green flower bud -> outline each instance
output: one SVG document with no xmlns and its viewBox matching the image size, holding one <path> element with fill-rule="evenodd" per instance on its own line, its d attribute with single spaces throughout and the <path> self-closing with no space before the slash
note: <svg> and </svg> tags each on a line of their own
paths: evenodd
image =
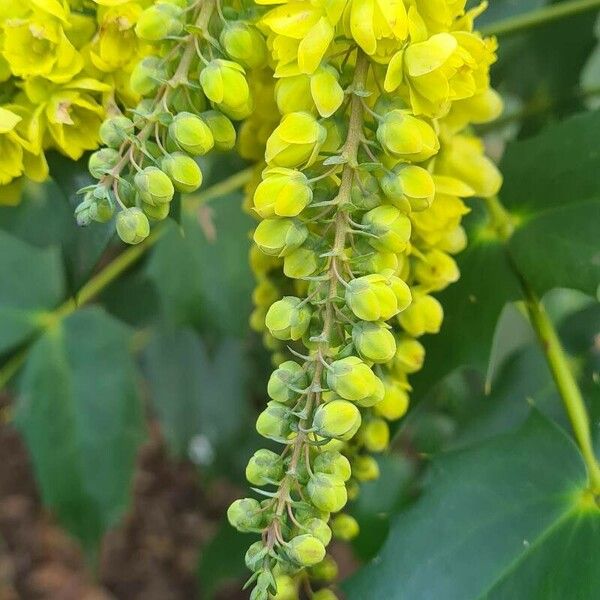
<svg viewBox="0 0 600 600">
<path fill-rule="evenodd" d="M 304 567 L 308 567 L 316 564 L 322 561 L 325 556 L 325 548 L 322 542 L 315 537 L 309 534 L 303 534 L 295 537 L 287 544 L 287 552 L 291 559 L 297 564 Z"/>
<path fill-rule="evenodd" d="M 378 180 L 372 173 L 365 171 L 359 170 L 352 186 L 351 193 L 352 204 L 359 210 L 370 210 L 382 204 L 382 195 Z"/>
<path fill-rule="evenodd" d="M 312 201 L 313 193 L 307 178 L 302 172 L 293 169 L 279 168 L 265 169 L 262 182 L 257 186 L 254 195 L 254 209 L 263 219 L 275 216 L 292 217 L 299 215 Z"/>
<path fill-rule="evenodd" d="M 297 583 L 293 578 L 287 575 L 278 575 L 275 579 L 275 586 L 277 591 L 275 593 L 268 596 L 268 600 L 298 600 Z M 251 600 L 255 600 L 252 597 Z"/>
<path fill-rule="evenodd" d="M 271 375 L 268 382 L 267 391 L 270 398 L 283 404 L 295 401 L 298 397 L 298 392 L 294 390 L 306 388 L 308 381 L 306 372 L 301 365 L 293 361 L 286 361 L 280 365 Z"/>
<path fill-rule="evenodd" d="M 311 275 L 316 271 L 318 264 L 318 258 L 315 252 L 307 248 L 299 248 L 284 257 L 284 267 L 283 269 L 285 276 L 293 279 L 300 279 Z"/>
<path fill-rule="evenodd" d="M 268 54 L 266 43 L 262 35 L 254 26 L 241 21 L 227 21 L 220 35 L 220 41 L 227 54 L 237 62 L 247 68 L 255 69 L 266 65 Z"/>
<path fill-rule="evenodd" d="M 457 265 L 452 257 L 438 249 L 432 249 L 415 262 L 414 269 L 414 275 L 421 285 L 426 288 L 433 291 L 438 291 L 442 290 L 459 279 L 460 273 Z"/>
<path fill-rule="evenodd" d="M 423 120 L 412 116 L 408 110 L 392 110 L 383 116 L 377 130 L 377 137 L 385 152 L 394 157 L 413 162 L 421 162 L 430 158 L 438 152 L 440 145 L 433 128 Z"/>
<path fill-rule="evenodd" d="M 243 67 L 235 62 L 222 59 L 213 59 L 209 64 L 204 67 L 200 73 L 199 82 L 207 98 L 218 105 L 233 109 L 242 107 L 250 100 L 250 92 L 248 84 L 245 77 L 245 71 Z"/>
<path fill-rule="evenodd" d="M 366 456 L 359 456 L 354 458 L 352 462 L 352 472 L 354 478 L 361 482 L 372 481 L 378 479 L 380 474 L 379 466 L 377 462 L 373 457 L 365 455 Z"/>
<path fill-rule="evenodd" d="M 320 510 L 313 505 L 307 502 L 299 503 L 299 504 L 295 511 L 296 520 L 301 524 L 304 524 L 314 518 L 319 519 L 326 522 L 329 520 L 330 516 L 329 512 Z"/>
<path fill-rule="evenodd" d="M 402 280 L 394 276 L 387 276 L 379 274 L 371 274 L 351 280 L 346 288 L 345 297 L 348 306 L 357 317 L 366 321 L 387 320 L 408 307 L 412 300 L 410 289 Z"/>
<path fill-rule="evenodd" d="M 425 356 L 425 349 L 421 343 L 417 340 L 407 336 L 403 336 L 398 341 L 393 363 L 394 369 L 400 374 L 410 374 L 418 372 L 423 367 Z"/>
<path fill-rule="evenodd" d="M 331 540 L 332 534 L 331 530 L 325 521 L 315 517 L 316 518 L 311 518 L 303 524 L 303 530 L 315 537 L 325 546 L 327 546 Z"/>
<path fill-rule="evenodd" d="M 304 224 L 296 220 L 289 218 L 281 219 L 265 219 L 258 225 L 254 233 L 253 239 L 258 246 L 265 254 L 282 257 L 286 256 L 301 246 L 308 236 L 308 230 Z"/>
<path fill-rule="evenodd" d="M 116 219 L 116 226 L 117 232 L 121 240 L 129 244 L 137 244 L 144 240 L 149 234 L 150 229 L 148 219 L 141 209 L 135 207 L 122 210 L 118 213 Z"/>
<path fill-rule="evenodd" d="M 168 175 L 156 167 L 150 166 L 137 173 L 134 178 L 134 182 L 136 186 L 142 201 L 153 206 L 170 203 L 174 195 L 174 187 L 172 182 Z"/>
<path fill-rule="evenodd" d="M 99 132 L 100 139 L 104 145 L 113 148 L 119 148 L 128 137 L 134 133 L 134 125 L 130 118 L 120 115 L 115 117 L 105 120 L 100 127 Z"/>
<path fill-rule="evenodd" d="M 384 394 L 383 383 L 361 359 L 355 356 L 351 356 L 332 363 L 327 373 L 327 380 L 328 386 L 344 399 L 357 402 L 363 406 L 372 406 L 382 399 Z"/>
<path fill-rule="evenodd" d="M 376 405 L 373 410 L 376 415 L 383 417 L 389 421 L 394 421 L 400 419 L 407 411 L 409 403 L 409 398 L 406 389 L 394 380 L 386 379 L 384 381 L 385 394 L 383 400 Z"/>
<path fill-rule="evenodd" d="M 89 207 L 89 215 L 92 220 L 101 223 L 106 223 L 112 219 L 114 212 L 114 203 L 110 193 L 108 192 L 101 198 L 94 198 Z"/>
<path fill-rule="evenodd" d="M 252 484 L 258 486 L 263 486 L 273 482 L 279 482 L 284 475 L 283 462 L 281 456 L 270 450 L 266 449 L 260 449 L 252 456 L 246 468 L 246 479 Z"/>
<path fill-rule="evenodd" d="M 411 224 L 410 219 L 396 208 L 388 205 L 376 207 L 365 214 L 362 220 L 362 224 L 369 227 L 368 231 L 378 237 L 374 238 L 369 238 L 369 242 L 372 247 L 382 252 L 390 252 L 398 254 L 406 250 L 411 236 Z"/>
<path fill-rule="evenodd" d="M 391 360 L 394 356 L 396 349 L 396 344 L 395 339 L 390 329 L 385 323 L 379 322 L 358 322 L 353 326 L 352 333 L 352 339 L 355 347 L 360 357 L 364 360 L 379 363 L 385 363 Z"/>
<path fill-rule="evenodd" d="M 184 112 L 176 115 L 168 128 L 169 134 L 172 139 L 178 147 L 192 155 L 197 156 L 203 155 L 210 151 L 214 145 L 214 139 L 210 129 L 206 123 L 199 117 L 189 112 Z"/>
<path fill-rule="evenodd" d="M 335 537 L 344 541 L 349 541 L 355 538 L 358 534 L 360 529 L 357 521 L 350 515 L 342 513 L 335 516 L 332 521 L 332 530 Z"/>
<path fill-rule="evenodd" d="M 351 438 L 356 432 L 360 426 L 361 420 L 360 410 L 353 404 L 345 400 L 335 400 L 325 404 L 321 404 L 314 413 L 313 425 L 318 435 L 327 438 L 337 438 L 347 440 Z"/>
<path fill-rule="evenodd" d="M 275 100 L 280 112 L 286 114 L 297 112 L 312 112 L 314 109 L 314 103 L 311 96 L 310 83 L 310 77 L 306 75 L 302 74 L 294 76 L 281 78 L 277 80 L 275 87 Z"/>
<path fill-rule="evenodd" d="M 119 152 L 112 148 L 103 148 L 91 154 L 88 161 L 88 169 L 93 178 L 100 179 L 114 168 L 121 159 Z"/>
<path fill-rule="evenodd" d="M 219 111 L 207 111 L 202 114 L 202 118 L 208 126 L 213 136 L 215 149 L 222 151 L 228 151 L 235 147 L 236 139 L 236 131 L 230 119 Z"/>
<path fill-rule="evenodd" d="M 351 468 L 349 460 L 342 454 L 336 451 L 327 451 L 319 454 L 315 459 L 313 465 L 313 470 L 316 472 L 334 475 L 344 481 L 350 480 L 351 474 Z"/>
<path fill-rule="evenodd" d="M 167 77 L 164 63 L 161 58 L 154 56 L 146 56 L 135 66 L 130 76 L 130 87 L 135 94 L 142 96 L 148 96 L 156 92 L 161 84 Z"/>
<path fill-rule="evenodd" d="M 271 305 L 267 313 L 265 321 L 266 326 L 274 337 L 281 340 L 297 340 L 301 338 L 307 330 L 310 323 L 311 313 L 310 307 L 306 304 L 302 305 L 302 300 L 299 298 L 287 296 Z"/>
<path fill-rule="evenodd" d="M 418 294 L 409 308 L 399 315 L 398 319 L 400 324 L 408 334 L 414 337 L 419 337 L 426 333 L 439 333 L 443 319 L 443 309 L 438 300 L 431 296 Z"/>
<path fill-rule="evenodd" d="M 240 532 L 247 532 L 261 527 L 263 519 L 263 515 L 260 503 L 255 498 L 245 498 L 234 501 L 229 507 L 227 511 L 227 517 L 230 524 Z"/>
<path fill-rule="evenodd" d="M 418 166 L 401 164 L 391 172 L 383 176 L 380 181 L 381 187 L 384 193 L 396 207 L 405 212 L 412 211 L 421 211 L 430 207 L 433 201 L 435 190 L 435 186 L 431 174 L 426 170 Z"/>
<path fill-rule="evenodd" d="M 344 481 L 332 475 L 319 473 L 312 476 L 307 485 L 307 492 L 311 502 L 318 508 L 330 512 L 337 512 L 343 508 L 347 501 L 347 493 Z"/>
<path fill-rule="evenodd" d="M 183 29 L 183 23 L 181 19 L 182 13 L 182 9 L 174 4 L 159 2 L 143 11 L 138 20 L 135 29 L 136 36 L 145 41 L 158 42 L 169 36 L 173 36 L 179 34 Z"/>
<path fill-rule="evenodd" d="M 144 213 L 150 218 L 156 221 L 161 221 L 167 218 L 170 212 L 170 206 L 168 203 L 156 205 L 156 206 L 143 202 L 142 203 L 142 208 Z"/>
<path fill-rule="evenodd" d="M 331 590 L 327 588 L 323 588 L 314 593 L 311 600 L 338 600 L 338 596 Z"/>
<path fill-rule="evenodd" d="M 180 192 L 186 193 L 190 193 L 198 189 L 202 183 L 202 173 L 199 166 L 194 159 L 186 154 L 177 152 L 172 154 L 164 156 L 161 162 L 161 168 L 167 175 L 172 182 L 175 189 Z"/>
<path fill-rule="evenodd" d="M 92 198 L 91 194 L 86 194 L 83 201 L 76 207 L 74 212 L 76 220 L 78 226 L 83 227 L 89 226 L 92 221 L 90 213 L 90 209 L 92 202 Z"/>
<path fill-rule="evenodd" d="M 308 113 L 296 112 L 285 115 L 278 126 L 273 132 L 267 141 L 265 159 L 267 163 L 272 166 L 287 167 L 291 168 L 303 165 L 309 166 L 315 162 L 320 149 L 326 138 L 327 133 L 324 127 L 318 123 L 314 116 Z"/>
<path fill-rule="evenodd" d="M 256 429 L 259 434 L 265 438 L 274 440 L 282 443 L 288 440 L 291 433 L 289 421 L 289 409 L 284 405 L 274 402 L 269 402 L 266 409 L 259 414 L 256 424 Z"/>
<path fill-rule="evenodd" d="M 338 576 L 339 571 L 337 563 L 331 556 L 327 555 L 320 563 L 309 568 L 308 572 L 311 579 L 326 582 L 334 581 Z"/>
<path fill-rule="evenodd" d="M 359 432 L 359 437 L 364 446 L 369 452 L 376 453 L 382 452 L 389 446 L 389 427 L 386 421 L 380 418 L 374 418 L 363 423 Z"/>
<path fill-rule="evenodd" d="M 268 552 L 268 549 L 262 541 L 256 541 L 248 549 L 245 555 L 245 564 L 250 571 L 255 572 L 261 569 L 263 564 L 264 559 Z"/>
</svg>

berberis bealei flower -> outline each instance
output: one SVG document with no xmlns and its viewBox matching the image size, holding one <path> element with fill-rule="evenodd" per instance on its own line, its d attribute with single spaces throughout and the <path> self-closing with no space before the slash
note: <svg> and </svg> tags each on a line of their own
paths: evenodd
<svg viewBox="0 0 600 600">
<path fill-rule="evenodd" d="M 255 231 L 251 262 L 258 278 L 252 326 L 263 333 L 276 365 L 268 386 L 270 400 L 256 422 L 259 434 L 283 447 L 279 454 L 268 448 L 257 451 L 248 464 L 247 477 L 259 497 L 238 500 L 229 508 L 230 523 L 241 531 L 259 534 L 246 555 L 253 600 L 298 598 L 301 593 L 318 600 L 336 598 L 329 584 L 336 578 L 337 566 L 326 550 L 332 535 L 347 541 L 359 533 L 356 521 L 342 509 L 359 491 L 359 483 L 378 477 L 378 463 L 372 455 L 386 450 L 390 436 L 388 422 L 402 418 L 409 406 L 409 376 L 421 368 L 426 354 L 418 338 L 439 331 L 444 311 L 434 294 L 458 279 L 460 273 L 452 256 L 463 249 L 467 240 L 460 221 L 467 210 L 464 197 L 495 195 L 501 183 L 499 173 L 483 153 L 482 143 L 468 131 L 469 125 L 493 119 L 501 109 L 501 100 L 489 87 L 489 68 L 495 59 L 496 42 L 473 31 L 473 20 L 484 6 L 466 12 L 464 0 L 316 0 L 306 1 L 256 0 L 266 6 L 257 24 L 266 38 L 276 85 L 272 91 L 281 119 L 276 123 L 264 112 L 250 116 L 241 133 L 271 131 L 270 136 L 254 135 L 255 148 L 246 140 L 241 152 L 256 157 L 256 146 L 266 139 L 261 174 L 249 188 L 251 208 L 260 221 Z M 266 98 L 269 86 L 262 80 L 255 85 Z"/>
</svg>

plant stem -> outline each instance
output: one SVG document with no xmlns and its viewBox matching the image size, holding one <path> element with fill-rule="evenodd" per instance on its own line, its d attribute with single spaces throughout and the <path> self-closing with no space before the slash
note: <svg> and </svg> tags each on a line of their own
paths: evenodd
<svg viewBox="0 0 600 600">
<path fill-rule="evenodd" d="M 89 303 L 136 262 L 160 239 L 167 229 L 167 222 L 163 222 L 154 227 L 153 231 L 144 241 L 137 245 L 128 247 L 94 276 L 82 287 L 74 298 L 70 298 L 57 308 L 43 317 L 39 333 L 45 331 L 48 327 L 71 314 L 81 307 Z M 244 185 L 251 176 L 251 169 L 245 169 L 213 185 L 203 192 L 195 194 L 189 198 L 195 207 L 233 191 Z M 0 369 L 0 390 L 1 392 L 25 362 L 29 350 L 29 346 L 11 357 Z"/>
<path fill-rule="evenodd" d="M 502 20 L 481 29 L 483 35 L 507 36 L 516 34 L 531 29 L 536 28 L 560 19 L 596 9 L 600 8 L 600 0 L 572 0 L 569 2 L 565 2 L 548 6 L 529 12 Z"/>
<path fill-rule="evenodd" d="M 600 494 L 600 466 L 594 452 L 590 431 L 590 425 L 586 407 L 582 395 L 572 371 L 569 366 L 566 354 L 553 324 L 535 293 L 526 282 L 522 280 L 522 287 L 524 292 L 526 307 L 532 324 L 544 352 L 553 377 L 572 425 L 576 439 L 588 470 L 592 494 Z"/>
</svg>

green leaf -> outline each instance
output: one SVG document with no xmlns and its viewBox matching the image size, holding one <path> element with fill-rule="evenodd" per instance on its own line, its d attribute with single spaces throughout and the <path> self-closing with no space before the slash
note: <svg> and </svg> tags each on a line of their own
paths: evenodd
<svg viewBox="0 0 600 600">
<path fill-rule="evenodd" d="M 63 298 L 63 273 L 59 255 L 55 248 L 37 249 L 0 230 L 0 315 L 0 353 L 6 352 L 31 336 L 41 327 L 46 312 L 55 308 Z"/>
<path fill-rule="evenodd" d="M 244 336 L 248 330 L 248 320 L 251 309 L 251 293 L 253 286 L 253 279 L 248 263 L 249 237 L 252 221 L 240 208 L 241 198 L 240 194 L 232 194 L 218 199 L 208 207 L 200 209 L 212 213 L 217 239 L 209 240 L 199 224 L 199 215 L 185 214 L 182 220 L 183 234 L 178 227 L 172 225 L 160 241 L 152 255 L 147 271 L 155 283 L 161 297 L 165 311 L 171 322 L 177 325 L 189 324 L 216 335 Z M 204 219 L 210 213 L 204 212 Z"/>
<path fill-rule="evenodd" d="M 596 550 L 600 526 L 600 511 L 585 490 L 587 477 L 584 464 L 575 445 L 564 433 L 536 412 L 523 427 L 515 433 L 496 438 L 480 446 L 442 456 L 433 462 L 430 481 L 422 497 L 410 508 L 396 517 L 386 544 L 377 558 L 345 584 L 347 599 L 382 598 L 390 600 L 443 598 L 447 600 L 506 599 L 550 600 L 568 598 L 592 600 L 600 585 L 600 559 Z"/>
<path fill-rule="evenodd" d="M 91 553 L 105 530 L 117 521 L 129 503 L 131 482 L 137 450 L 143 431 L 143 416 L 136 386 L 134 364 L 128 348 L 129 330 L 97 308 L 87 308 L 73 314 L 43 335 L 31 348 L 21 381 L 16 420 L 26 440 L 44 503 L 53 510 L 62 524 L 82 541 Z"/>
</svg>

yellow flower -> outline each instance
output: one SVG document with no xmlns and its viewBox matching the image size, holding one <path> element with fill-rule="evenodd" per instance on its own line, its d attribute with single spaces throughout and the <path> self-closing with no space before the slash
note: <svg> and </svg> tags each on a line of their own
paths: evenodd
<svg viewBox="0 0 600 600">
<path fill-rule="evenodd" d="M 0 161 L 0 185 L 6 184 L 23 173 L 23 146 L 21 141 L 15 130 L 17 125 L 22 120 L 17 114 L 5 108 L 0 107 L 0 155 L 2 158 Z"/>
</svg>

